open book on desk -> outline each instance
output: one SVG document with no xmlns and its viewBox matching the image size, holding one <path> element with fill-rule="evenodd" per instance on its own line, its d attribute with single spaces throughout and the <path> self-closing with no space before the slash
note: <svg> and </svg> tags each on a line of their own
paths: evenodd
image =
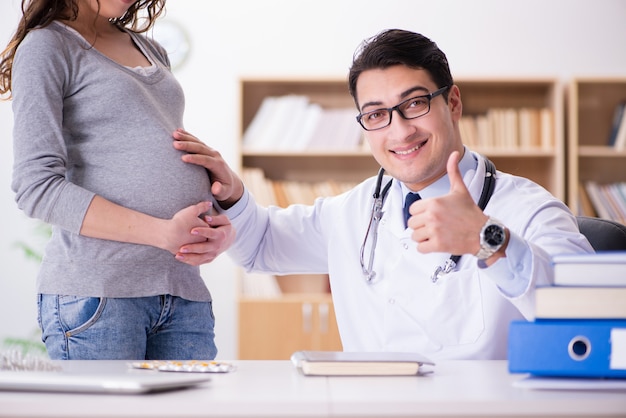
<svg viewBox="0 0 626 418">
<path fill-rule="evenodd" d="M 417 353 L 399 352 L 350 352 L 328 351 L 297 351 L 292 354 L 290 361 L 306 375 L 329 376 L 384 376 L 417 375 L 422 373 L 421 365 L 435 365 L 431 360 Z"/>
</svg>

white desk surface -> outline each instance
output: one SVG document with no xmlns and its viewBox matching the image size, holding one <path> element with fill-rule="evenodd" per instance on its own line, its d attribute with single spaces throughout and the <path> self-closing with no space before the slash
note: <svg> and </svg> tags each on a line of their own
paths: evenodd
<svg viewBox="0 0 626 418">
<path fill-rule="evenodd" d="M 307 377 L 300 374 L 289 361 L 233 361 L 238 370 L 225 374 L 212 374 L 211 382 L 191 389 L 143 395 L 99 395 L 0 391 L 0 417 L 82 417 L 151 417 L 384 417 L 581 417 L 626 416 L 626 391 L 622 390 L 533 390 L 514 387 L 511 383 L 525 376 L 508 374 L 506 361 L 460 361 L 442 362 L 432 367 L 433 373 L 427 376 L 403 377 Z M 110 361 L 85 362 L 70 361 L 60 363 L 68 370 L 84 372 L 91 370 L 112 372 L 126 369 L 126 362 Z"/>
</svg>

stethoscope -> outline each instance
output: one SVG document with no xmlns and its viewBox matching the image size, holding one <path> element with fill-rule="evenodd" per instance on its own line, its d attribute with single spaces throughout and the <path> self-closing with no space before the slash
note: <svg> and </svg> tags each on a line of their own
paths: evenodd
<svg viewBox="0 0 626 418">
<path fill-rule="evenodd" d="M 384 172 L 384 168 L 381 167 L 378 172 L 377 179 L 373 196 L 373 201 L 370 219 L 366 233 L 360 251 L 360 262 L 363 274 L 367 282 L 371 283 L 377 274 L 373 269 L 373 265 L 378 234 L 378 227 L 383 215 L 382 209 L 389 190 L 394 179 L 388 181 L 382 189 Z M 495 188 L 496 174 L 496 170 L 495 166 L 488 158 L 484 157 L 486 171 L 482 190 L 478 205 L 483 210 L 484 210 Z M 436 267 L 436 268 L 431 276 L 431 280 L 434 284 L 442 276 L 449 273 L 455 269 L 462 255 L 451 255 L 444 264 Z M 368 262 L 366 267 L 364 258 L 365 248 L 370 234 L 372 241 Z"/>
</svg>

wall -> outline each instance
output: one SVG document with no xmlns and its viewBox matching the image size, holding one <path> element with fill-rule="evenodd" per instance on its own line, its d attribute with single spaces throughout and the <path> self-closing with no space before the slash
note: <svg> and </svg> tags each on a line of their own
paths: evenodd
<svg viewBox="0 0 626 418">
<path fill-rule="evenodd" d="M 385 28 L 395 27 L 415 30 L 432 38 L 447 54 L 455 77 L 558 77 L 565 82 L 574 76 L 626 76 L 626 2 L 622 0 L 537 0 L 515 1 L 489 0 L 472 1 L 462 0 L 390 0 L 384 1 L 358 0 L 236 0 L 220 3 L 203 0 L 177 0 L 169 2 L 167 19 L 183 22 L 193 43 L 190 58 L 176 72 L 187 94 L 186 128 L 220 151 L 231 164 L 237 164 L 239 125 L 238 80 L 242 77 L 345 77 L 355 48 L 361 40 Z M 25 260 L 15 243 L 22 240 L 38 246 L 42 245 L 34 233 L 35 224 L 16 209 L 10 188 L 12 119 L 10 103 L 0 101 L 0 267 L 0 340 L 7 336 L 27 336 L 36 328 L 35 289 L 36 264 Z M 215 297 L 219 359 L 234 359 L 236 355 L 235 269 L 227 256 L 221 256 L 215 263 L 203 267 L 203 274 Z M 20 0 L 3 0 L 0 6 L 0 44 L 6 44 L 18 19 Z"/>
</svg>

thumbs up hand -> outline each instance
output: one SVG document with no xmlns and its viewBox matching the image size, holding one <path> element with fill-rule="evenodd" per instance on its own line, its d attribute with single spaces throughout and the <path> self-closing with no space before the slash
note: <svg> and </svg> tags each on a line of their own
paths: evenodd
<svg viewBox="0 0 626 418">
<path fill-rule="evenodd" d="M 460 154 L 457 150 L 450 154 L 447 164 L 447 171 L 450 182 L 450 190 L 448 194 L 438 197 L 419 200 L 411 205 L 410 209 L 411 217 L 408 222 L 408 226 L 413 229 L 412 239 L 418 243 L 417 250 L 423 253 L 436 252 L 444 252 L 452 254 L 476 254 L 480 247 L 479 240 L 480 231 L 488 218 L 475 203 L 463 181 L 458 165 L 460 158 Z"/>
</svg>

